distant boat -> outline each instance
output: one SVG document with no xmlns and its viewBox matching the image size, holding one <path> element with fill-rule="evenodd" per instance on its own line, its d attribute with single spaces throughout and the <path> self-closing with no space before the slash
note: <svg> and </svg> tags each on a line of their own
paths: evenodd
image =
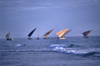
<svg viewBox="0 0 100 66">
<path fill-rule="evenodd" d="M 8 37 L 10 37 L 10 31 L 6 36 L 7 39 L 5 40 L 13 40 L 13 39 Z"/>
<path fill-rule="evenodd" d="M 33 39 L 31 37 L 34 32 L 37 28 L 35 28 L 35 29 L 31 31 L 28 35 L 29 38 L 27 39 Z"/>
<path fill-rule="evenodd" d="M 67 39 L 63 36 L 67 35 L 65 34 L 68 29 L 63 29 L 65 30 L 62 30 L 56 33 L 58 36 L 57 40 L 58 39 Z"/>
<path fill-rule="evenodd" d="M 38 30 L 38 38 L 36 39 L 40 39 L 39 32 Z"/>
<path fill-rule="evenodd" d="M 90 36 L 87 36 L 89 33 L 93 31 L 94 30 L 90 30 L 88 31 L 87 31 L 83 33 L 85 39 L 86 38 L 90 38 Z"/>
<path fill-rule="evenodd" d="M 46 37 L 54 30 L 55 29 L 53 29 L 49 31 L 43 35 L 45 38 L 42 39 L 51 39 Z"/>
</svg>

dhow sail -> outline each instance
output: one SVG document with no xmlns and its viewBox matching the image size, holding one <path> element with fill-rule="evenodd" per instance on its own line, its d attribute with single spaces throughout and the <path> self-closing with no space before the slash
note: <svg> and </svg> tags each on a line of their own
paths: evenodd
<svg viewBox="0 0 100 66">
<path fill-rule="evenodd" d="M 87 31 L 83 33 L 84 37 L 87 37 L 88 34 L 94 30 L 90 30 L 88 31 Z"/>
<path fill-rule="evenodd" d="M 67 31 L 61 36 L 64 37 L 65 37 L 71 30 L 72 32 L 72 29 Z"/>
<path fill-rule="evenodd" d="M 6 36 L 6 38 L 9 38 L 10 34 L 10 31 Z"/>
<path fill-rule="evenodd" d="M 56 33 L 57 34 L 59 38 L 63 36 L 68 29 L 63 29 L 65 30 L 62 30 Z"/>
<path fill-rule="evenodd" d="M 6 36 L 7 39 L 5 40 L 12 40 L 14 39 L 10 38 L 10 31 Z"/>
<path fill-rule="evenodd" d="M 28 34 L 29 38 L 31 37 L 34 32 L 37 28 L 36 28 L 33 30 Z"/>
<path fill-rule="evenodd" d="M 53 29 L 49 31 L 43 35 L 46 39 L 47 37 L 47 36 L 55 29 Z"/>
</svg>

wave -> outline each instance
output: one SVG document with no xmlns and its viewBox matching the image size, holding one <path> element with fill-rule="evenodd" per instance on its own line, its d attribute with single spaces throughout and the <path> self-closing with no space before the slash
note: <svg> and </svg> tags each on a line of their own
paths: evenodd
<svg viewBox="0 0 100 66">
<path fill-rule="evenodd" d="M 85 56 L 85 57 L 88 56 L 95 56 L 100 57 L 100 48 L 87 48 L 81 49 L 83 48 L 78 48 L 72 47 L 75 45 L 71 44 L 66 45 L 68 44 L 53 44 L 48 47 L 50 48 L 44 49 L 46 48 L 40 49 L 18 49 L 18 48 L 14 50 L 0 50 L 0 52 L 61 52 L 67 54 L 71 54 Z M 20 44 L 16 45 L 17 47 L 21 46 L 25 46 L 23 45 L 18 45 Z"/>
<path fill-rule="evenodd" d="M 91 48 L 86 49 L 76 48 L 71 48 L 76 45 L 70 44 L 66 45 L 68 44 L 53 44 L 48 47 L 52 48 L 52 51 L 58 52 L 62 52 L 66 54 L 72 54 L 77 55 L 88 56 L 92 56 L 92 55 L 100 57 L 100 49 L 98 48 L 93 48 L 89 49 Z"/>
<path fill-rule="evenodd" d="M 74 45 L 72 44 L 53 44 L 49 46 L 50 48 L 59 47 L 72 47 Z"/>
<path fill-rule="evenodd" d="M 100 52 L 89 52 L 85 54 L 82 55 L 86 57 L 88 56 L 92 56 L 92 55 L 100 57 Z"/>
<path fill-rule="evenodd" d="M 15 50 L 0 50 L 0 52 L 51 52 L 53 50 L 49 49 L 19 49 Z"/>
<path fill-rule="evenodd" d="M 15 47 L 21 47 L 26 45 L 24 44 L 19 44 L 15 45 Z"/>
<path fill-rule="evenodd" d="M 62 52 L 66 54 L 72 54 L 77 55 L 88 56 L 92 56 L 92 55 L 100 57 L 100 49 L 99 48 L 97 49 L 92 49 L 94 48 L 90 49 L 83 49 L 71 48 L 58 47 L 56 47 L 52 49 L 54 50 L 52 51 L 61 52 Z"/>
<path fill-rule="evenodd" d="M 90 56 L 94 55 L 95 56 L 100 57 L 100 52 L 96 51 L 90 51 L 82 50 L 78 49 L 80 50 L 68 48 L 67 49 L 62 47 L 56 47 L 52 49 L 24 49 L 10 50 L 0 50 L 0 52 L 61 52 L 67 54 L 71 54 L 84 56 L 87 57 L 85 56 Z"/>
<path fill-rule="evenodd" d="M 84 56 L 87 57 L 85 56 L 90 56 L 94 55 L 95 56 L 100 57 L 100 52 L 91 50 L 92 51 L 88 51 L 91 49 L 81 50 L 83 49 L 74 49 L 70 48 L 58 47 L 54 47 L 56 48 L 48 49 L 23 49 L 9 50 L 0 50 L 0 52 L 61 52 L 67 54 L 71 54 Z M 100 50 L 100 49 L 99 48 L 99 50 Z"/>
</svg>

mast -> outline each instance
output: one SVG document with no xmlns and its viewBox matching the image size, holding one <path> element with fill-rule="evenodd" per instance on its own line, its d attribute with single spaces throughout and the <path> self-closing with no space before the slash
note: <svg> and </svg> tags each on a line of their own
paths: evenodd
<svg viewBox="0 0 100 66">
<path fill-rule="evenodd" d="M 37 28 L 33 29 L 28 35 L 30 38 L 34 32 Z"/>
<path fill-rule="evenodd" d="M 10 34 L 10 31 L 6 36 L 6 38 L 9 38 Z"/>
<path fill-rule="evenodd" d="M 72 29 L 67 31 L 61 36 L 64 37 L 65 37 L 71 30 L 72 32 Z"/>
<path fill-rule="evenodd" d="M 68 28 L 63 30 L 62 30 L 56 33 L 58 36 L 58 37 L 62 37 L 64 33 L 68 30 Z"/>
<path fill-rule="evenodd" d="M 55 29 L 53 29 L 49 31 L 42 36 L 45 36 L 45 38 Z"/>
<path fill-rule="evenodd" d="M 39 30 L 38 32 L 38 39 L 39 37 Z"/>
<path fill-rule="evenodd" d="M 83 33 L 84 37 L 86 37 L 89 33 L 93 31 L 94 30 L 91 30 L 87 31 Z"/>
</svg>

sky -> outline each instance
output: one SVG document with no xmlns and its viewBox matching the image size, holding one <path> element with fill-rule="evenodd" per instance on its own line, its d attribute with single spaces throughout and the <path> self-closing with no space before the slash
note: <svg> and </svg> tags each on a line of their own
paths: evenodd
<svg viewBox="0 0 100 66">
<path fill-rule="evenodd" d="M 5 36 L 8 32 L 12 32 L 11 33 L 10 37 L 14 38 L 18 38 L 27 37 L 27 36 L 31 30 L 32 31 L 35 28 L 37 28 L 32 37 L 38 37 L 38 30 L 40 34 L 40 36 L 42 36 L 47 32 L 52 29 L 54 29 L 50 35 L 48 36 L 51 37 L 56 36 L 57 38 L 56 32 L 60 32 L 58 31 L 68 28 L 69 30 L 72 29 L 72 31 L 66 36 L 83 36 L 82 34 L 84 31 L 93 30 L 89 35 L 92 36 L 100 36 L 100 17 L 100 0 L 0 0 L 0 38 L 5 38 Z"/>
</svg>

